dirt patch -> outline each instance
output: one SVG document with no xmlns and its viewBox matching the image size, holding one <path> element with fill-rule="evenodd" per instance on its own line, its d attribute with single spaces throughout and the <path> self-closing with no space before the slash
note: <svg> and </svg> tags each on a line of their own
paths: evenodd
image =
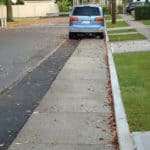
<svg viewBox="0 0 150 150">
<path fill-rule="evenodd" d="M 25 18 L 15 19 L 14 22 L 8 22 L 7 25 L 8 28 L 14 27 L 25 26 L 35 24 L 48 24 L 46 23 L 53 24 L 68 24 L 68 22 L 69 18 L 67 17 L 51 17 L 49 18 Z"/>
</svg>

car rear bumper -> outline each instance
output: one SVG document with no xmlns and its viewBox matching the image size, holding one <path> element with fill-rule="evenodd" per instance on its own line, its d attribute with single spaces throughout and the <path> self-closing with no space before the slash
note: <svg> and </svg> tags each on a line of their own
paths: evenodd
<svg viewBox="0 0 150 150">
<path fill-rule="evenodd" d="M 83 26 L 85 27 L 79 26 L 72 26 L 70 27 L 69 28 L 69 32 L 82 33 L 103 33 L 104 31 L 104 27 L 102 26 L 96 26 L 90 27 L 92 26 L 87 27 Z"/>
</svg>

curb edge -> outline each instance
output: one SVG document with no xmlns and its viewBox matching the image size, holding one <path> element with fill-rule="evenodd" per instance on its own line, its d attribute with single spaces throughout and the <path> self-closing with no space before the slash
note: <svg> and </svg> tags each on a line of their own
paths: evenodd
<svg viewBox="0 0 150 150">
<path fill-rule="evenodd" d="M 119 147 L 120 150 L 136 150 L 136 147 L 133 140 L 129 130 L 129 128 L 126 116 L 123 104 L 121 96 L 120 88 L 119 86 L 117 74 L 113 58 L 112 53 L 113 50 L 111 45 L 109 43 L 109 39 L 107 34 L 106 25 L 105 26 L 105 36 L 107 52 L 108 57 L 108 61 L 110 76 L 112 92 L 114 104 L 115 119 L 116 123 L 117 132 Z"/>
</svg>

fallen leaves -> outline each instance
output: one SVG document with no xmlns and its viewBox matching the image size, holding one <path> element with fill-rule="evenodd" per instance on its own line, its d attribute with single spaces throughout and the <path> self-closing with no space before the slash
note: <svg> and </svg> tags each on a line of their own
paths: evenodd
<svg viewBox="0 0 150 150">
<path fill-rule="evenodd" d="M 115 118 L 114 112 L 113 101 L 112 91 L 111 86 L 111 82 L 109 74 L 108 75 L 108 79 L 106 88 L 107 90 L 107 104 L 111 107 L 112 113 L 108 118 L 108 124 L 110 125 L 111 129 L 111 133 L 113 137 L 113 141 L 112 141 L 107 144 L 113 144 L 114 145 L 116 150 L 118 150 L 119 149 L 118 140 L 116 127 Z"/>
</svg>

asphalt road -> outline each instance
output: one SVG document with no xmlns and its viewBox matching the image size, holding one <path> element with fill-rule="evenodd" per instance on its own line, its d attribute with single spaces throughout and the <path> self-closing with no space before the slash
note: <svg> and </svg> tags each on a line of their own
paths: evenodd
<svg viewBox="0 0 150 150">
<path fill-rule="evenodd" d="M 42 98 L 48 90 L 59 72 L 78 44 L 80 40 L 67 40 L 67 27 L 59 26 L 52 26 L 44 24 L 42 25 L 37 25 L 0 31 L 0 87 L 2 90 L 6 86 L 10 87 L 4 90 L 0 94 L 0 150 L 6 150 L 11 143 L 14 139 L 19 131 L 32 113 L 34 109 L 38 106 Z"/>
<path fill-rule="evenodd" d="M 0 91 L 12 83 L 17 79 L 20 74 L 24 74 L 28 68 L 32 67 L 37 64 L 38 61 L 40 60 L 52 51 L 65 39 L 67 39 L 67 27 L 59 27 L 51 26 L 48 24 L 45 24 L 41 25 L 36 25 L 11 29 L 4 30 L 0 30 Z"/>
</svg>

